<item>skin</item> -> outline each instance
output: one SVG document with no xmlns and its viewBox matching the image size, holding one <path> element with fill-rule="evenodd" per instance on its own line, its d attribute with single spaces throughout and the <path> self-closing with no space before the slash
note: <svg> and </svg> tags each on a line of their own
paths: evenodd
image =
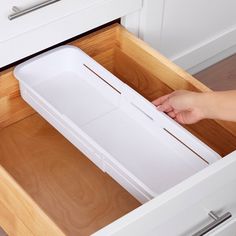
<svg viewBox="0 0 236 236">
<path fill-rule="evenodd" d="M 236 122 L 236 90 L 216 92 L 205 92 L 201 93 L 188 91 L 184 90 L 179 90 L 174 92 L 158 98 L 152 102 L 157 108 L 160 111 L 167 113 L 170 117 L 174 119 L 178 122 L 182 124 L 192 124 L 197 122 L 203 119 L 215 119 L 228 121 L 232 121 Z"/>
</svg>

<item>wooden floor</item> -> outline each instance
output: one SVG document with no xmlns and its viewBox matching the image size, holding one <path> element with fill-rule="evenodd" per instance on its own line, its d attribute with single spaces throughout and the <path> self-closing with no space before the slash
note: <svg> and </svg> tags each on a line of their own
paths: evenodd
<svg viewBox="0 0 236 236">
<path fill-rule="evenodd" d="M 196 78 L 205 84 L 210 88 L 217 91 L 224 90 L 229 90 L 236 89 L 236 54 L 232 56 L 225 59 L 218 63 L 194 75 L 195 79 Z"/>
</svg>

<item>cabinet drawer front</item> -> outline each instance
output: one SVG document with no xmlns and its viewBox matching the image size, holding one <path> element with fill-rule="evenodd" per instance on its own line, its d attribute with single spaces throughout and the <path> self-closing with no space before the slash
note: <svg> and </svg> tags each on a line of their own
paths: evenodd
<svg viewBox="0 0 236 236">
<path fill-rule="evenodd" d="M 34 0 L 29 1 L 25 0 L 19 0 L 11 1 L 3 0 L 3 3 L 1 3 L 0 18 L 0 42 L 8 40 L 19 35 L 38 28 L 51 23 L 51 22 L 59 20 L 61 18 L 66 17 L 79 11 L 84 10 L 101 2 L 97 0 L 84 0 L 80 1 L 74 0 L 59 0 L 54 2 L 52 1 L 42 0 L 38 1 Z M 18 8 L 18 12 L 30 9 L 27 13 L 16 18 L 10 19 L 9 18 L 14 12 L 14 7 Z M 40 3 L 46 3 L 41 8 L 37 7 Z M 46 35 L 42 35 L 42 39 L 47 37 Z M 47 2 L 52 4 L 47 5 Z M 106 10 L 104 8 L 104 15 Z"/>
<path fill-rule="evenodd" d="M 24 57 L 32 54 L 72 37 L 113 20 L 121 17 L 140 8 L 141 6 L 141 0 L 129 0 L 127 1 L 123 0 L 119 1 L 115 0 L 60 0 L 56 1 L 50 0 L 33 1 L 19 0 L 11 1 L 3 0 L 1 4 L 0 15 L 0 49 L 2 56 L 0 60 L 0 67 L 4 66 Z M 9 18 L 15 12 L 13 10 L 26 13 L 10 20 Z"/>
<path fill-rule="evenodd" d="M 35 7 L 40 1 L 26 1 L 26 0 L 8 1 L 6 0 L 1 3 L 0 18 L 0 42 L 8 40 L 19 35 L 42 26 L 58 19 L 69 14 L 73 13 L 73 7 L 71 10 L 70 7 L 74 4 L 65 4 L 65 1 L 60 1 L 42 8 L 33 10 L 33 11 L 14 19 L 10 20 L 9 18 L 14 12 L 13 8 L 16 7 L 19 12 L 28 9 Z M 41 0 L 42 3 L 47 1 Z M 72 3 L 73 1 L 68 0 Z M 75 7 L 74 10 L 75 12 Z"/>
</svg>

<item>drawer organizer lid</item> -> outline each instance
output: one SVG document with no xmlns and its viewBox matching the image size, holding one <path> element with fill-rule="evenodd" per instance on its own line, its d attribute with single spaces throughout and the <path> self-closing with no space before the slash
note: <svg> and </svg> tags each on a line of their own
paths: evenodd
<svg viewBox="0 0 236 236">
<path fill-rule="evenodd" d="M 161 193 L 220 158 L 219 155 L 166 115 L 156 110 L 155 106 L 109 72 L 78 48 L 71 46 L 63 46 L 38 56 L 16 67 L 14 73 L 20 84 L 21 95 L 27 102 L 100 168 L 109 174 L 139 200 L 144 202 Z"/>
</svg>

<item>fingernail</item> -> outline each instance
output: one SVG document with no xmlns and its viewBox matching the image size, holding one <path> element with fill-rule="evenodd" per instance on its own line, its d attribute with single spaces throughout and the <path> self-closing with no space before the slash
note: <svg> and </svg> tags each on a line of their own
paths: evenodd
<svg viewBox="0 0 236 236">
<path fill-rule="evenodd" d="M 159 105 L 158 107 L 157 105 L 157 110 L 162 111 L 163 111 L 163 109 L 161 105 Z"/>
</svg>

